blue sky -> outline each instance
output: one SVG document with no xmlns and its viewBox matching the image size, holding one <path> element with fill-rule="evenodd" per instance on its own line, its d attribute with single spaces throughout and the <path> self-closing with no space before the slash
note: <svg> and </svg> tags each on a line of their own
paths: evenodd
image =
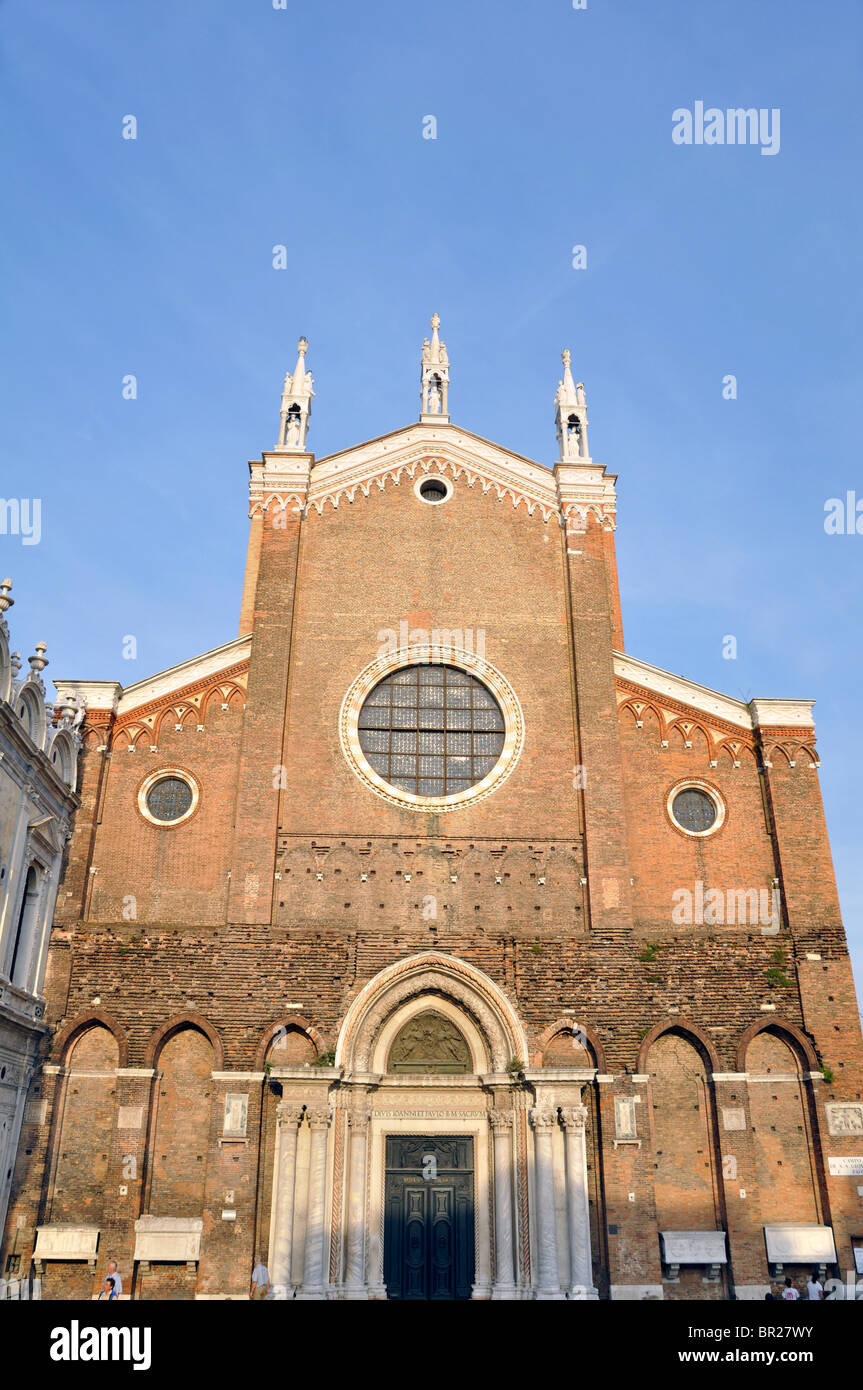
<svg viewBox="0 0 863 1390">
<path fill-rule="evenodd" d="M 0 535 L 2 570 L 14 577 L 13 636 L 25 657 L 44 636 L 54 676 L 135 680 L 236 635 L 246 538 L 247 459 L 274 443 L 281 381 L 305 332 L 317 390 L 309 444 L 319 457 L 410 422 L 418 412 L 418 347 L 437 308 L 452 361 L 451 411 L 455 422 L 549 465 L 556 458 L 551 406 L 565 344 L 589 393 L 592 455 L 619 475 L 619 553 L 628 650 L 731 695 L 816 698 L 823 789 L 846 922 L 861 979 L 863 930 L 861 754 L 855 709 L 862 665 L 858 618 L 863 536 L 824 534 L 825 501 L 863 487 L 855 390 L 861 372 L 861 10 L 850 0 L 732 0 L 720 6 L 681 0 L 592 0 L 579 12 L 566 0 L 362 4 L 259 0 L 137 4 L 7 0 L 0 13 L 6 209 L 3 232 L 10 346 L 0 384 L 6 440 L 0 491 L 44 500 L 40 545 Z M 695 105 L 780 109 L 781 149 L 673 144 L 672 111 Z M 273 270 L 272 247 L 288 246 L 289 269 Z M 137 636 L 138 661 L 122 660 L 124 635 Z M 138 400 L 122 399 L 122 378 L 137 376 Z M 572 269 L 572 246 L 587 247 L 587 269 Z M 724 375 L 737 376 L 738 399 L 723 400 Z M 726 634 L 738 638 L 737 660 L 721 657 Z M 127 114 L 138 119 L 138 139 L 121 138 Z M 424 116 L 437 118 L 437 140 L 422 139 Z"/>
</svg>

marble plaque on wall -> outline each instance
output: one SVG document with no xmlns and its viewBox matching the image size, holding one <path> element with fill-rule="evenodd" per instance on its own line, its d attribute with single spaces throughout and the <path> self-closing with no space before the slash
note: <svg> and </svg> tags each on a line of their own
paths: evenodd
<svg viewBox="0 0 863 1390">
<path fill-rule="evenodd" d="M 743 1108 L 723 1107 L 722 1110 L 723 1128 L 727 1131 L 744 1131 L 746 1127 L 745 1111 Z"/>
<path fill-rule="evenodd" d="M 615 1109 L 615 1116 L 616 1138 L 621 1139 L 635 1139 L 637 1135 L 635 1101 L 631 1098 L 617 1096 L 614 1101 Z"/>
<path fill-rule="evenodd" d="M 705 1264 L 710 1265 L 725 1264 L 727 1260 L 725 1231 L 667 1231 L 660 1233 L 663 1260 L 666 1264 L 687 1265 Z"/>
<path fill-rule="evenodd" d="M 789 1224 L 764 1226 L 768 1261 L 775 1263 L 794 1263 L 831 1264 L 836 1262 L 836 1254 L 832 1228 L 818 1225 Z"/>
<path fill-rule="evenodd" d="M 228 1093 L 225 1097 L 224 1107 L 223 1134 L 241 1137 L 247 1135 L 248 1093 Z"/>
<path fill-rule="evenodd" d="M 825 1108 L 829 1132 L 833 1136 L 852 1135 L 863 1134 L 863 1104 L 855 1103 L 826 1103 Z"/>
<path fill-rule="evenodd" d="M 831 1176 L 849 1176 L 858 1177 L 863 1176 L 863 1156 L 835 1156 L 828 1158 L 828 1171 Z"/>
<path fill-rule="evenodd" d="M 95 1260 L 101 1228 L 62 1223 L 37 1226 L 37 1239 L 33 1256 L 34 1260 Z"/>
<path fill-rule="evenodd" d="M 136 1240 L 134 1260 L 152 1262 L 190 1262 L 199 1260 L 203 1218 L 144 1216 L 135 1222 Z"/>
<path fill-rule="evenodd" d="M 120 1106 L 118 1109 L 118 1128 L 135 1129 L 141 1129 L 143 1121 L 143 1106 Z"/>
</svg>

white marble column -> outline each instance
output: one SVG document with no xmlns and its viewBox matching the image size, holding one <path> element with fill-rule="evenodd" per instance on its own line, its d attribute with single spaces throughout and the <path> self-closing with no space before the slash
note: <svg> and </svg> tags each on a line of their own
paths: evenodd
<svg viewBox="0 0 863 1390">
<path fill-rule="evenodd" d="M 493 1133 L 494 1204 L 495 1230 L 495 1276 L 491 1297 L 498 1300 L 514 1298 L 515 1292 L 512 1158 L 513 1113 L 509 1111 L 492 1111 L 489 1118 Z"/>
<path fill-rule="evenodd" d="M 536 1245 L 538 1286 L 536 1290 L 537 1299 L 560 1299 L 564 1297 L 560 1287 L 558 1264 L 553 1159 L 552 1136 L 557 1123 L 557 1112 L 553 1107 L 537 1106 L 530 1110 L 530 1118 L 535 1134 Z"/>
<path fill-rule="evenodd" d="M 371 1114 L 367 1109 L 347 1110 L 349 1139 L 345 1285 L 347 1298 L 367 1298 L 366 1269 L 366 1185 L 368 1142 Z"/>
<path fill-rule="evenodd" d="M 599 1296 L 593 1284 L 587 1174 L 585 1126 L 588 1116 L 588 1109 L 583 1104 L 561 1108 L 561 1119 L 564 1127 L 567 1194 L 567 1204 L 571 1278 L 569 1296 L 575 1299 L 594 1299 Z"/>
<path fill-rule="evenodd" d="M 291 1297 L 291 1274 L 293 1239 L 293 1221 L 295 1198 L 296 1158 L 300 1114 L 296 1105 L 282 1101 L 278 1107 L 277 1114 L 279 1131 L 278 1164 L 276 1175 L 276 1194 L 274 1206 L 275 1226 L 271 1274 L 272 1284 L 277 1297 Z"/>
<path fill-rule="evenodd" d="M 326 1222 L 325 1198 L 326 1192 L 327 1135 L 332 1113 L 328 1106 L 315 1109 L 308 1109 L 306 1113 L 311 1132 L 304 1268 L 302 1285 L 296 1296 L 300 1299 L 322 1299 L 324 1295 L 324 1242 Z"/>
</svg>

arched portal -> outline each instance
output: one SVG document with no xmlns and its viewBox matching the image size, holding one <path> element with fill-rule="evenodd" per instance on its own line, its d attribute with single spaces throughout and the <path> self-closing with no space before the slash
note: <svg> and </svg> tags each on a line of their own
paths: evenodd
<svg viewBox="0 0 863 1390">
<path fill-rule="evenodd" d="M 351 1136 L 349 1157 L 354 1179 L 367 1188 L 370 1216 L 363 1240 L 362 1275 L 372 1290 L 393 1300 L 412 1301 L 503 1296 L 516 1282 L 518 1217 L 515 1133 L 527 1118 L 513 1106 L 514 1063 L 523 1062 L 528 1050 L 523 1028 L 512 1004 L 488 976 L 464 962 L 433 951 L 406 959 L 377 976 L 356 998 L 343 1023 L 336 1056 L 350 1074 L 368 1072 L 379 1078 L 369 1096 L 369 1136 Z M 499 1125 L 498 1158 L 500 1271 L 493 1265 L 491 1200 L 495 1185 L 495 1148 L 490 1113 Z M 360 1235 L 354 1232 L 350 1280 L 360 1280 Z"/>
<path fill-rule="evenodd" d="M 384 1070 L 388 1046 L 394 1035 L 394 1021 L 406 1022 L 410 1014 L 435 1005 L 442 1013 L 457 1014 L 465 1026 L 467 1041 L 472 1048 L 475 1072 L 505 1072 L 512 1060 L 528 1057 L 527 1039 L 515 1009 L 497 985 L 483 972 L 461 960 L 436 952 L 426 952 L 408 958 L 378 974 L 355 998 L 341 1027 L 335 1061 L 349 1070 Z"/>
<path fill-rule="evenodd" d="M 277 1289 L 293 1286 L 298 1298 L 385 1298 L 407 1300 L 596 1297 L 592 1279 L 582 1089 L 596 1070 L 573 1064 L 529 1071 L 526 1031 L 510 998 L 488 975 L 464 961 L 433 950 L 412 956 L 382 971 L 357 994 L 342 1021 L 332 1067 L 279 1068 L 278 1136 L 269 1267 Z"/>
</svg>

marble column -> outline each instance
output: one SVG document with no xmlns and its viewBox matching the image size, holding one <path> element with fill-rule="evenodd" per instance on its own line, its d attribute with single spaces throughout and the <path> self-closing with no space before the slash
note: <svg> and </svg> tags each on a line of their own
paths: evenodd
<svg viewBox="0 0 863 1390">
<path fill-rule="evenodd" d="M 536 1249 L 538 1286 L 536 1290 L 537 1299 L 560 1299 L 564 1297 L 560 1287 L 558 1263 L 552 1138 L 557 1122 L 557 1112 L 553 1107 L 538 1106 L 531 1109 L 530 1118 L 535 1134 Z"/>
<path fill-rule="evenodd" d="M 275 1224 L 271 1276 L 273 1288 L 277 1297 L 291 1297 L 291 1274 L 293 1239 L 293 1220 L 295 1201 L 296 1157 L 300 1114 L 297 1105 L 281 1102 L 277 1111 L 279 1132 L 278 1165 L 276 1176 Z"/>
<path fill-rule="evenodd" d="M 515 1282 L 512 1163 L 513 1113 L 508 1111 L 492 1111 L 489 1118 L 493 1133 L 494 1204 L 495 1232 L 495 1277 L 491 1297 L 498 1300 L 514 1298 L 515 1294 Z"/>
<path fill-rule="evenodd" d="M 302 1285 L 297 1295 L 299 1299 L 322 1299 L 324 1295 L 324 1243 L 326 1220 L 325 1198 L 326 1187 L 327 1136 L 332 1113 L 328 1106 L 307 1110 L 306 1114 L 311 1132 L 304 1268 Z"/>
<path fill-rule="evenodd" d="M 371 1113 L 368 1109 L 347 1110 L 349 1138 L 345 1290 L 348 1298 L 367 1298 L 366 1269 L 366 1184 L 368 1143 Z"/>
<path fill-rule="evenodd" d="M 568 1226 L 570 1254 L 570 1299 L 594 1299 L 599 1296 L 593 1284 L 587 1174 L 585 1127 L 588 1116 L 588 1109 L 583 1104 L 561 1108 L 561 1118 L 565 1135 L 565 1148 Z"/>
</svg>

